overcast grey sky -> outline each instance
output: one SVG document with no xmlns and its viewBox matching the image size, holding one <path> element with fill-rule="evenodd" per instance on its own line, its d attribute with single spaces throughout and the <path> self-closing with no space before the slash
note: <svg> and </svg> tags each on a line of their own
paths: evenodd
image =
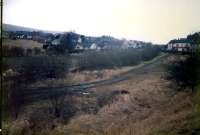
<svg viewBox="0 0 200 135">
<path fill-rule="evenodd" d="M 4 0 L 3 15 L 3 22 L 5 23 L 47 30 L 65 31 L 74 30 L 78 33 L 94 36 L 109 35 L 119 38 L 123 38 L 150 41 L 156 43 L 166 43 L 173 38 L 183 37 L 190 33 L 197 31 L 200 31 L 200 0 Z"/>
</svg>

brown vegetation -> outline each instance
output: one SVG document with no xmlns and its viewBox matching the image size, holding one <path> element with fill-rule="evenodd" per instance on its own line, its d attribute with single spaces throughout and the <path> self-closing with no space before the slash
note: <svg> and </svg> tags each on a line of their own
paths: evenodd
<svg viewBox="0 0 200 135">
<path fill-rule="evenodd" d="M 9 133 L 9 135 L 31 134 L 44 135 L 62 135 L 66 134 L 83 135 L 117 135 L 148 135 L 159 134 L 163 135 L 170 134 L 189 134 L 193 132 L 190 129 L 191 123 L 189 123 L 193 116 L 193 100 L 190 92 L 186 91 L 179 92 L 173 91 L 176 87 L 174 83 L 169 80 L 165 80 L 164 77 L 166 70 L 163 65 L 155 68 L 158 70 L 156 70 L 132 76 L 128 80 L 115 84 L 102 86 L 95 88 L 91 88 L 84 93 L 86 94 L 63 96 L 63 98 L 59 98 L 55 95 L 49 100 L 36 102 L 24 107 L 23 112 L 16 121 L 9 122 L 5 122 L 4 125 L 5 132 Z M 169 56 L 164 63 L 171 60 L 174 60 L 175 56 Z"/>
<path fill-rule="evenodd" d="M 35 41 L 29 40 L 22 40 L 24 39 L 18 40 L 4 39 L 3 40 L 3 45 L 6 46 L 14 46 L 21 47 L 25 49 L 29 49 L 28 48 L 32 49 L 36 47 L 43 49 L 42 48 L 42 44 Z"/>
</svg>

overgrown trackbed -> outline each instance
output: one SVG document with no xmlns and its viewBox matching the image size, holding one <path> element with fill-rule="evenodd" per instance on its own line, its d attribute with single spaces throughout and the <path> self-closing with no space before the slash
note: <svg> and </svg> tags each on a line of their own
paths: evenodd
<svg viewBox="0 0 200 135">
<path fill-rule="evenodd" d="M 86 90 L 90 88 L 116 83 L 127 80 L 131 77 L 137 75 L 145 74 L 149 72 L 153 72 L 153 71 L 157 70 L 157 67 L 160 67 L 168 56 L 169 56 L 168 54 L 164 54 L 162 55 L 157 57 L 150 61 L 146 62 L 143 64 L 126 72 L 112 77 L 113 78 L 98 81 L 87 83 L 78 84 L 76 85 L 64 86 L 46 87 L 32 87 L 25 90 L 24 93 L 25 100 L 32 101 L 44 99 L 48 99 L 51 95 L 63 95 L 69 93 L 78 93 L 82 91 Z"/>
</svg>

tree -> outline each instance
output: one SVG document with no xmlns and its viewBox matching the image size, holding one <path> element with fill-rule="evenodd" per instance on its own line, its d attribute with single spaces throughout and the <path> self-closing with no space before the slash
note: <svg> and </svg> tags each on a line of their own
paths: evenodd
<svg viewBox="0 0 200 135">
<path fill-rule="evenodd" d="M 8 52 L 9 50 L 8 55 L 12 57 L 12 56 L 15 57 L 19 57 L 24 56 L 24 48 L 16 46 L 12 46 L 14 47 L 9 47 L 9 48 Z"/>
<path fill-rule="evenodd" d="M 61 46 L 65 47 L 62 49 L 66 49 L 70 52 L 73 52 L 74 50 L 74 48 L 78 41 L 78 35 L 74 33 L 70 32 L 70 33 L 63 34 L 60 38 L 61 39 L 60 43 L 61 41 Z"/>
<path fill-rule="evenodd" d="M 28 48 L 26 51 L 26 55 L 29 56 L 31 56 L 33 51 L 31 50 L 33 49 Z"/>
<path fill-rule="evenodd" d="M 61 57 L 55 56 L 57 57 L 49 56 L 40 56 L 36 57 L 30 56 L 32 57 L 26 57 L 22 59 L 21 60 L 20 64 L 18 63 L 9 63 L 8 65 L 8 69 L 10 69 L 9 74 L 12 74 L 9 76 L 10 75 L 5 75 L 3 82 L 6 87 L 5 90 L 5 95 L 8 95 L 6 100 L 8 108 L 8 111 L 12 112 L 12 116 L 14 116 L 14 118 L 17 118 L 21 108 L 23 105 L 25 101 L 25 97 L 24 93 L 27 89 L 30 84 L 38 80 L 40 80 L 58 78 L 64 77 L 66 72 L 68 71 L 68 62 L 66 58 L 65 57 Z"/>
<path fill-rule="evenodd" d="M 23 83 L 21 83 L 17 77 L 16 75 L 13 79 L 12 83 L 13 83 L 9 92 L 9 99 L 10 97 L 9 101 L 10 101 L 9 103 L 10 109 L 15 119 L 18 117 L 20 111 L 22 106 L 24 103 L 24 95 L 23 90 L 24 86 L 23 88 Z"/>
<path fill-rule="evenodd" d="M 169 69 L 169 78 L 175 80 L 180 88 L 190 87 L 192 90 L 193 92 L 195 87 L 196 86 L 200 79 L 200 53 L 199 49 L 200 39 L 200 33 L 196 33 L 192 35 L 190 35 L 186 38 L 192 43 L 193 50 L 192 54 L 190 54 L 186 60 L 181 60 L 183 61 L 176 62 L 172 64 L 171 65 Z"/>
<path fill-rule="evenodd" d="M 35 55 L 37 55 L 41 54 L 41 49 L 38 47 L 34 47 L 33 50 Z"/>
<path fill-rule="evenodd" d="M 200 44 L 200 32 L 198 32 L 191 35 L 189 35 L 188 34 L 187 39 L 191 41 L 192 44 Z"/>
<path fill-rule="evenodd" d="M 68 70 L 68 63 L 69 65 L 68 59 L 64 58 L 65 57 L 53 56 L 39 56 L 37 57 L 28 57 L 25 59 L 24 60 L 17 70 L 20 74 L 19 73 L 19 78 L 25 83 L 31 83 L 37 80 L 51 79 L 54 78 L 61 78 L 65 76 L 65 74 Z"/>
<path fill-rule="evenodd" d="M 64 94 L 60 94 L 60 93 L 56 91 L 56 92 L 51 89 L 50 91 L 49 89 L 49 94 L 50 104 L 53 110 L 53 113 L 56 118 L 58 118 L 62 115 L 61 114 L 62 109 L 64 106 L 65 95 Z"/>
<path fill-rule="evenodd" d="M 171 79 L 175 80 L 179 87 L 180 85 L 180 88 L 184 88 L 188 87 L 192 89 L 192 91 L 193 91 L 198 79 L 198 74 L 197 63 L 197 59 L 194 57 L 189 56 L 187 59 L 188 60 L 180 61 L 176 62 L 172 64 L 171 65 L 169 68 L 169 75 L 170 73 L 169 79 Z"/>
<path fill-rule="evenodd" d="M 49 86 L 51 87 L 49 91 L 49 100 L 50 106 L 52 110 L 52 113 L 55 118 L 61 118 L 66 121 L 70 120 L 68 119 L 70 118 L 75 114 L 76 110 L 75 105 L 74 107 L 75 101 L 73 97 L 70 92 L 66 89 L 64 93 L 60 91 L 56 90 L 52 87 L 50 86 L 54 83 L 50 81 L 50 82 Z"/>
</svg>

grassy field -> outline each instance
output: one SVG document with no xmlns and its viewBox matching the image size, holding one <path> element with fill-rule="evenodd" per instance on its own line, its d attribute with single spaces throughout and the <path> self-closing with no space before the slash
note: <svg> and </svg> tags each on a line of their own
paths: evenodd
<svg viewBox="0 0 200 135">
<path fill-rule="evenodd" d="M 29 40 L 15 40 L 7 39 L 3 39 L 3 43 L 2 44 L 6 46 L 15 46 L 22 47 L 26 49 L 31 48 L 29 49 L 34 49 L 32 48 L 37 47 L 42 48 L 42 44 L 35 41 Z"/>
</svg>

